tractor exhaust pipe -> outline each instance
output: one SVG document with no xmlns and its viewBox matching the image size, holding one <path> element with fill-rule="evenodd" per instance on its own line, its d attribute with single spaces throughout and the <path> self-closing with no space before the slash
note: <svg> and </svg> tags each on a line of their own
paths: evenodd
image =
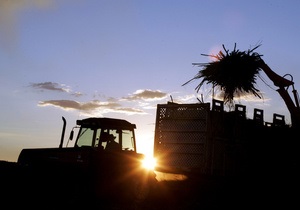
<svg viewBox="0 0 300 210">
<path fill-rule="evenodd" d="M 59 148 L 62 148 L 64 139 L 66 125 L 66 121 L 64 117 L 62 117 L 63 123 L 63 127 L 61 136 L 61 140 L 60 143 Z"/>
</svg>

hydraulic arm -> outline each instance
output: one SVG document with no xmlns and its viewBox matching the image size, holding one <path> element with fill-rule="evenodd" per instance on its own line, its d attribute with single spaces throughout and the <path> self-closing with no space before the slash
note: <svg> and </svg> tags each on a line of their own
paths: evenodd
<svg viewBox="0 0 300 210">
<path fill-rule="evenodd" d="M 272 71 L 270 67 L 261 59 L 261 68 L 269 78 L 274 84 L 274 85 L 278 87 L 277 91 L 283 99 L 290 113 L 292 123 L 292 127 L 300 127 L 300 113 L 299 100 L 297 91 L 294 87 L 294 82 L 276 74 L 274 71 Z M 288 94 L 288 89 L 291 85 L 293 90 L 292 90 L 294 97 L 294 102 L 292 99 L 289 93 Z"/>
</svg>

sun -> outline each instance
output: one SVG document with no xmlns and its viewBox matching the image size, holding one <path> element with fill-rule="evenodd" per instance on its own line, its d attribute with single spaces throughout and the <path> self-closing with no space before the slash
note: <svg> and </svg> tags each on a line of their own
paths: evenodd
<svg viewBox="0 0 300 210">
<path fill-rule="evenodd" d="M 148 138 L 144 136 L 145 137 L 138 140 L 140 141 L 137 141 L 137 152 L 145 155 L 145 157 L 142 164 L 144 168 L 146 168 L 150 170 L 155 170 L 156 160 L 153 156 L 154 144 L 153 138 L 150 136 L 148 136 Z"/>
<path fill-rule="evenodd" d="M 143 167 L 149 170 L 154 170 L 156 165 L 156 159 L 152 156 L 148 156 L 146 155 L 142 163 Z"/>
</svg>

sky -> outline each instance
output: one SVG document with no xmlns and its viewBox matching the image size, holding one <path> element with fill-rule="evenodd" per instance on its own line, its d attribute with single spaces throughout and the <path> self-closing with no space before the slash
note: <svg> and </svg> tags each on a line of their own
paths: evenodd
<svg viewBox="0 0 300 210">
<path fill-rule="evenodd" d="M 220 1 L 210 0 L 41 0 L 0 0 L 0 127 L 0 160 L 16 161 L 20 152 L 23 148 L 59 147 L 63 123 L 62 116 L 67 120 L 65 146 L 69 133 L 77 120 L 89 117 L 111 117 L 125 119 L 137 126 L 136 132 L 138 152 L 149 153 L 153 148 L 157 104 L 164 104 L 172 100 L 177 103 L 198 103 L 197 99 L 202 95 L 205 102 L 211 102 L 212 96 L 209 85 L 204 85 L 199 93 L 195 89 L 200 80 L 183 85 L 197 74 L 200 68 L 191 64 L 210 62 L 209 57 L 201 54 L 215 54 L 224 49 L 222 45 L 229 50 L 233 50 L 235 43 L 237 49 L 244 51 L 260 45 L 255 51 L 263 55 L 263 60 L 279 75 L 292 74 L 295 88 L 299 88 L 299 75 L 300 24 L 300 1 L 284 0 Z M 263 109 L 265 121 L 272 121 L 273 113 L 283 114 L 287 123 L 291 123 L 289 113 L 271 80 L 262 71 L 261 76 L 264 80 L 257 79 L 257 86 L 263 95 L 262 99 L 249 96 L 237 100 L 236 102 L 247 106 L 246 113 L 248 118 L 252 118 L 254 108 Z"/>
</svg>

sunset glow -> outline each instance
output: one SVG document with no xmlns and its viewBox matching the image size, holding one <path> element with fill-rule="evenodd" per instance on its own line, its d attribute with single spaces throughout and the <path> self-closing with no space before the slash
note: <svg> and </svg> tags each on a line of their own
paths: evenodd
<svg viewBox="0 0 300 210">
<path fill-rule="evenodd" d="M 243 2 L 233 1 L 161 1 L 157 3 L 150 1 L 92 1 L 19 0 L 15 1 L 0 1 L 0 61 L 1 99 L 0 140 L 1 144 L 0 160 L 16 161 L 23 148 L 34 148 L 57 147 L 60 141 L 61 127 L 61 115 L 67 119 L 66 133 L 70 131 L 77 120 L 89 117 L 107 117 L 123 119 L 136 124 L 137 151 L 152 156 L 153 148 L 156 105 L 172 101 L 176 103 L 199 103 L 197 96 L 203 95 L 204 102 L 211 102 L 211 91 L 207 86 L 207 92 L 196 94 L 195 83 L 183 87 L 182 84 L 194 76 L 199 69 L 191 63 L 207 63 L 210 58 L 201 54 L 214 54 L 222 49 L 222 43 L 231 50 L 236 42 L 239 49 L 244 50 L 260 44 L 259 53 L 264 54 L 264 59 L 277 74 L 282 75 L 290 73 L 295 81 L 300 81 L 298 56 L 296 50 L 300 47 L 298 22 L 300 14 L 298 10 L 300 2 L 260 1 Z M 253 107 L 265 110 L 265 121 L 271 121 L 273 113 L 278 113 L 286 116 L 286 122 L 290 123 L 290 115 L 283 101 L 270 81 L 265 78 L 266 82 L 258 81 L 258 85 L 264 94 L 263 100 L 255 101 L 250 98 L 237 100 L 253 110 Z M 296 90 L 299 84 L 295 83 Z"/>
</svg>

